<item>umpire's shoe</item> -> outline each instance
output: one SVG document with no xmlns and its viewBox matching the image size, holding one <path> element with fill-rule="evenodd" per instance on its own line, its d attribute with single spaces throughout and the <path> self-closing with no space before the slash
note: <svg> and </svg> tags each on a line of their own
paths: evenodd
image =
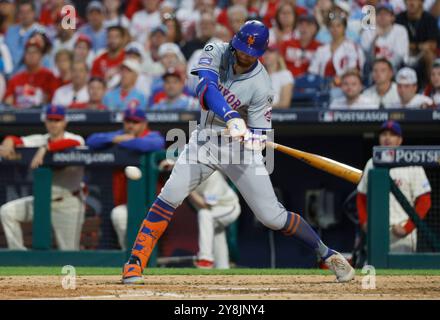
<svg viewBox="0 0 440 320">
<path fill-rule="evenodd" d="M 140 264 L 135 261 L 130 261 L 125 264 L 123 268 L 122 283 L 125 284 L 131 285 L 132 284 L 143 284 L 144 280 L 142 276 L 142 269 L 140 265 Z"/>
<path fill-rule="evenodd" d="M 339 282 L 347 282 L 353 280 L 355 276 L 355 271 L 349 263 L 342 254 L 333 250 L 335 253 L 331 255 L 331 256 L 324 260 L 325 265 L 336 275 L 336 280 Z"/>
</svg>

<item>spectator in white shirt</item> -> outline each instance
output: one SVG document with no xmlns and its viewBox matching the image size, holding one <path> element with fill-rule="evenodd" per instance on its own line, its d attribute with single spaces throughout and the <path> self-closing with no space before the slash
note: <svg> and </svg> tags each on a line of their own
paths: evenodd
<svg viewBox="0 0 440 320">
<path fill-rule="evenodd" d="M 408 33 L 405 27 L 399 24 L 394 23 L 395 17 L 392 6 L 389 4 L 385 3 L 377 6 L 376 11 L 376 29 L 364 29 L 361 36 L 361 46 L 365 51 L 367 56 L 374 58 L 384 58 L 390 61 L 395 71 L 403 64 L 407 62 L 409 55 L 409 38 Z"/>
<path fill-rule="evenodd" d="M 144 9 L 135 13 L 132 18 L 130 30 L 130 33 L 134 40 L 143 44 L 144 44 L 151 30 L 158 26 L 162 23 L 159 8 L 160 0 L 141 0 L 142 5 Z"/>
<path fill-rule="evenodd" d="M 274 91 L 273 108 L 284 109 L 290 107 L 291 103 L 292 96 L 294 83 L 294 79 L 290 71 L 286 67 L 284 60 L 280 54 L 276 45 L 271 45 L 266 51 L 263 57 L 264 66 L 269 74 L 271 80 L 272 88 Z"/>
<path fill-rule="evenodd" d="M 60 105 L 69 108 L 82 109 L 87 107 L 87 103 L 89 100 L 89 96 L 88 92 L 87 87 L 88 76 L 89 70 L 86 63 L 82 62 L 75 62 L 72 66 L 72 82 L 69 84 L 63 86 L 56 90 L 51 104 Z"/>
<path fill-rule="evenodd" d="M 417 82 L 418 84 L 417 76 L 415 70 L 407 67 L 403 67 L 405 68 L 400 69 L 396 76 L 397 87 L 400 98 L 400 107 L 402 108 L 423 109 L 433 107 L 434 103 L 431 98 L 421 94 L 417 94 Z"/>
<path fill-rule="evenodd" d="M 373 78 L 374 85 L 365 90 L 363 94 L 371 99 L 381 108 L 391 108 L 396 107 L 400 105 L 400 98 L 398 94 L 397 88 L 397 84 L 392 81 L 393 77 L 393 67 L 390 61 L 384 58 L 379 58 L 374 61 L 373 66 L 372 78 Z"/>
<path fill-rule="evenodd" d="M 437 108 L 440 104 L 440 59 L 436 59 L 434 63 L 430 74 L 430 84 L 426 87 L 424 91 L 424 95 L 429 97 L 433 99 L 435 105 Z"/>
<path fill-rule="evenodd" d="M 341 88 L 344 96 L 331 100 L 330 109 L 348 109 L 352 110 L 361 109 L 377 109 L 378 107 L 377 103 L 376 103 L 368 97 L 361 94 L 363 88 L 362 81 L 360 73 L 356 70 L 346 72 L 341 79 Z"/>
</svg>

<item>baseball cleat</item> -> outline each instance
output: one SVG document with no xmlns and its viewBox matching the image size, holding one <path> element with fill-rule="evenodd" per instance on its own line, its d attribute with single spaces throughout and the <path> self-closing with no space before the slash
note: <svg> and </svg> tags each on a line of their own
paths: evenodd
<svg viewBox="0 0 440 320">
<path fill-rule="evenodd" d="M 144 280 L 142 276 L 142 271 L 141 267 L 137 264 L 131 264 L 127 263 L 126 265 L 125 263 L 123 270 L 122 283 L 125 284 L 143 284 Z"/>
<path fill-rule="evenodd" d="M 208 260 L 200 259 L 201 260 L 196 260 L 194 263 L 195 267 L 201 269 L 213 269 L 214 265 L 214 263 L 213 262 Z"/>
<path fill-rule="evenodd" d="M 339 282 L 347 282 L 353 280 L 355 276 L 355 271 L 342 254 L 335 251 L 335 253 L 329 257 L 324 261 L 325 265 L 336 275 L 336 280 Z"/>
</svg>

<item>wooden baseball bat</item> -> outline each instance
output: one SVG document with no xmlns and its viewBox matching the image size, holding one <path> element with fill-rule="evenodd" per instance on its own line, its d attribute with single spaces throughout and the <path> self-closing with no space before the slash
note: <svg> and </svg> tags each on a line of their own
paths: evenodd
<svg viewBox="0 0 440 320">
<path fill-rule="evenodd" d="M 281 152 L 296 158 L 306 163 L 311 166 L 316 168 L 322 170 L 351 182 L 358 185 L 362 175 L 362 171 L 358 169 L 325 157 L 320 156 L 315 154 L 306 152 L 296 149 L 292 148 L 269 141 L 267 141 L 265 145 Z"/>
</svg>

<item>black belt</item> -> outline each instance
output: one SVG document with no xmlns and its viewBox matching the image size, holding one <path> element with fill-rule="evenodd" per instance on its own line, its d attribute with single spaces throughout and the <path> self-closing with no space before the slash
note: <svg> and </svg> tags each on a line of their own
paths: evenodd
<svg viewBox="0 0 440 320">
<path fill-rule="evenodd" d="M 79 197 L 81 193 L 81 190 L 80 189 L 72 192 L 71 193 L 72 195 L 76 197 Z M 57 202 L 61 201 L 65 198 L 61 197 L 59 197 L 54 199 L 51 201 Z"/>
</svg>

